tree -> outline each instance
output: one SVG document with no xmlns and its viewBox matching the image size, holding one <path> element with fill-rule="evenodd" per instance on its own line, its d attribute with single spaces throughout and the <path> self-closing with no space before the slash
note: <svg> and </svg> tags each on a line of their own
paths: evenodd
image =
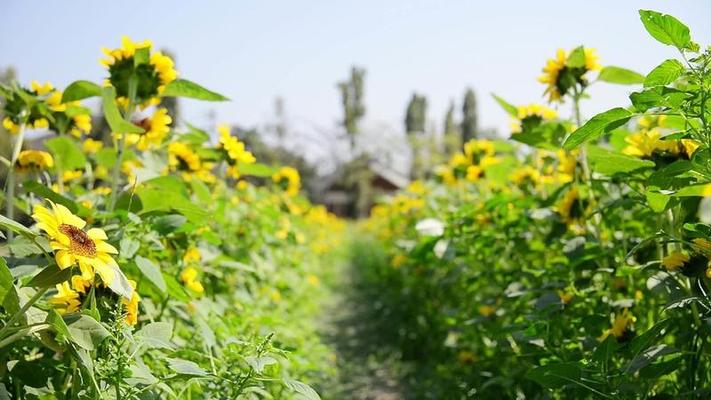
<svg viewBox="0 0 711 400">
<path fill-rule="evenodd" d="M 363 102 L 364 92 L 364 84 L 365 70 L 354 66 L 351 69 L 351 75 L 349 79 L 338 83 L 341 96 L 344 113 L 343 125 L 347 132 L 351 137 L 351 148 L 355 148 L 355 136 L 358 132 L 359 128 L 359 122 L 365 114 L 365 107 Z"/>
<path fill-rule="evenodd" d="M 407 134 L 420 133 L 425 131 L 427 105 L 426 98 L 415 93 L 414 92 L 407 106 L 405 120 L 405 129 Z"/>
<path fill-rule="evenodd" d="M 447 158 L 461 148 L 462 143 L 458 127 L 454 119 L 455 105 L 454 101 L 452 99 L 445 115 L 443 131 L 444 151 L 445 158 Z"/>
<path fill-rule="evenodd" d="M 281 97 L 276 97 L 274 104 L 275 113 L 276 121 L 274 128 L 277 135 L 280 141 L 284 139 L 286 132 L 286 125 L 285 108 L 284 99 Z"/>
<path fill-rule="evenodd" d="M 464 101 L 462 108 L 462 113 L 463 113 L 461 125 L 461 134 L 462 142 L 464 143 L 476 137 L 478 128 L 478 119 L 476 107 L 476 97 L 474 91 L 470 88 L 468 88 L 465 94 Z"/>
</svg>

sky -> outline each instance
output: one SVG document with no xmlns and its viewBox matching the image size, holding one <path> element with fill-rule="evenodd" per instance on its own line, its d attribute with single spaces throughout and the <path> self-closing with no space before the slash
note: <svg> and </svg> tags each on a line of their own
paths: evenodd
<svg viewBox="0 0 711 400">
<path fill-rule="evenodd" d="M 107 74 L 98 63 L 101 46 L 118 47 L 123 34 L 136 40 L 151 39 L 156 46 L 174 51 L 179 75 L 222 93 L 233 100 L 227 103 L 182 102 L 183 119 L 204 127 L 214 122 L 237 123 L 244 126 L 263 126 L 273 120 L 274 98 L 283 97 L 289 123 L 327 130 L 336 126 L 342 114 L 337 82 L 347 77 L 352 64 L 367 69 L 365 102 L 367 110 L 364 124 L 402 132 L 404 110 L 414 90 L 428 97 L 428 120 L 441 130 L 444 113 L 451 100 L 460 108 L 465 88 L 472 87 L 477 92 L 480 126 L 505 133 L 510 120 L 489 95 L 495 93 L 515 104 L 543 102 L 543 85 L 535 81 L 546 59 L 552 57 L 559 46 L 568 49 L 581 45 L 598 49 L 602 64 L 626 67 L 645 74 L 665 59 L 678 56 L 675 50 L 654 41 L 640 23 L 637 9 L 652 9 L 674 15 L 691 28 L 692 38 L 704 46 L 711 43 L 711 1 L 707 0 L 475 1 L 449 0 L 271 1 L 112 1 L 0 0 L 0 66 L 15 66 L 21 82 L 49 80 L 60 88 L 80 78 L 101 82 Z M 630 104 L 627 98 L 633 87 L 596 84 L 590 88 L 591 99 L 582 104 L 583 113 L 589 116 L 613 106 Z M 561 114 L 569 114 L 569 106 L 562 105 Z"/>
</svg>

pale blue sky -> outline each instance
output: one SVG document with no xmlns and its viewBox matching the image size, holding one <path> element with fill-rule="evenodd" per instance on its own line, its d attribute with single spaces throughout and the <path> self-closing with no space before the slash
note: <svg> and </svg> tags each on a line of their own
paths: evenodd
<svg viewBox="0 0 711 400">
<path fill-rule="evenodd" d="M 438 129 L 450 98 L 460 102 L 465 87 L 474 86 L 479 96 L 481 126 L 505 130 L 509 120 L 488 95 L 492 91 L 515 103 L 541 102 L 543 86 L 535 81 L 546 59 L 553 55 L 557 47 L 571 48 L 581 44 L 597 48 L 604 64 L 624 66 L 645 73 L 675 52 L 650 38 L 639 21 L 637 9 L 646 8 L 671 13 L 691 27 L 692 37 L 703 45 L 711 44 L 711 0 L 485 1 L 334 1 L 73 1 L 1 1 L 0 6 L 0 65 L 15 65 L 21 81 L 49 80 L 61 87 L 79 78 L 101 81 L 105 73 L 98 63 L 100 46 L 116 47 L 124 33 L 139 41 L 148 37 L 158 46 L 174 50 L 181 76 L 218 90 L 234 100 L 226 104 L 184 103 L 184 118 L 205 126 L 209 107 L 215 109 L 218 121 L 255 125 L 265 124 L 272 115 L 274 96 L 284 96 L 289 117 L 297 123 L 311 123 L 326 128 L 334 126 L 341 114 L 336 82 L 344 78 L 353 63 L 367 68 L 366 88 L 367 124 L 386 123 L 400 131 L 405 105 L 413 90 L 425 94 L 430 102 L 429 117 L 436 118 Z M 628 87 L 600 86 L 592 88 L 593 99 L 582 110 L 589 115 L 610 105 L 627 104 Z"/>
</svg>

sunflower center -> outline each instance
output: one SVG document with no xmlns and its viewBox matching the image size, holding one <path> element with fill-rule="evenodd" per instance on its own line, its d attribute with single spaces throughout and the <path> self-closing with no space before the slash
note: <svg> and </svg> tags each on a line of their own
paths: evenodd
<svg viewBox="0 0 711 400">
<path fill-rule="evenodd" d="M 61 224 L 59 227 L 59 231 L 68 236 L 70 240 L 70 252 L 76 255 L 87 257 L 92 257 L 96 256 L 96 246 L 92 239 L 82 230 L 74 226 L 66 224 Z"/>
</svg>

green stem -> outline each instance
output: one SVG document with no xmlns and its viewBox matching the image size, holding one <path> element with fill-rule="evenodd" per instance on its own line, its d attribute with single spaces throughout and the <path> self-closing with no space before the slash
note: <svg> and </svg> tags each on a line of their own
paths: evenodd
<svg viewBox="0 0 711 400">
<path fill-rule="evenodd" d="M 110 200 L 108 210 L 110 213 L 114 210 L 118 196 L 117 193 L 119 186 L 120 176 L 120 172 L 126 145 L 126 137 L 127 133 L 123 132 L 115 143 L 115 148 L 117 152 L 116 160 L 112 172 L 112 176 Z M 135 103 L 137 88 L 137 80 L 134 75 L 129 79 L 128 100 L 127 110 L 123 118 L 130 121 L 136 107 Z"/>
<path fill-rule="evenodd" d="M 17 320 L 33 305 L 41 298 L 48 289 L 48 287 L 45 287 L 38 290 L 32 298 L 19 310 L 9 319 L 7 323 L 0 331 L 0 337 L 3 337 L 7 330 L 12 327 Z"/>
<path fill-rule="evenodd" d="M 14 211 L 15 189 L 16 182 L 15 181 L 15 166 L 22 148 L 24 139 L 24 124 L 20 124 L 18 135 L 15 141 L 8 170 L 6 185 L 6 217 L 12 221 L 14 218 Z M 12 230 L 8 229 L 7 234 L 8 240 L 12 239 L 14 234 Z"/>
</svg>

